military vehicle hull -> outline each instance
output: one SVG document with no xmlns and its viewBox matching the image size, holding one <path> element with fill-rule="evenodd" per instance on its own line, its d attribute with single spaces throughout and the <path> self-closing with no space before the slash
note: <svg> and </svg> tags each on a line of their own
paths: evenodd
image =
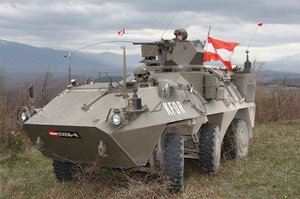
<svg viewBox="0 0 300 199">
<path fill-rule="evenodd" d="M 87 85 L 79 87 L 75 87 L 65 91 L 43 108 L 36 114 L 24 123 L 24 130 L 45 156 L 55 159 L 66 160 L 88 164 L 92 164 L 96 160 L 97 156 L 101 156 L 101 164 L 105 166 L 127 168 L 145 166 L 148 162 L 163 133 L 169 130 L 187 136 L 191 136 L 199 131 L 201 125 L 208 121 L 219 125 L 221 140 L 234 117 L 244 118 L 251 129 L 254 124 L 254 117 L 255 103 L 246 101 L 242 95 L 238 95 L 230 84 L 222 96 L 230 96 L 226 102 L 222 99 L 205 99 L 203 83 L 209 72 L 194 72 L 192 73 L 163 73 L 153 74 L 154 81 L 167 81 L 170 86 L 170 95 L 162 100 L 158 93 L 158 86 L 149 83 L 147 87 L 139 88 L 137 94 L 141 99 L 142 105 L 147 107 L 146 111 L 136 114 L 128 120 L 124 126 L 116 126 L 112 124 L 109 113 L 111 108 L 120 109 L 126 107 L 127 99 L 117 92 L 102 84 Z M 89 107 L 84 107 L 93 102 Z"/>
<path fill-rule="evenodd" d="M 213 67 L 203 67 L 203 44 L 199 41 L 190 41 L 178 42 L 166 40 L 160 42 L 142 44 L 142 55 L 144 59 L 144 66 L 126 79 L 125 49 L 123 46 L 124 54 L 123 81 L 115 85 L 111 82 L 107 83 L 97 83 L 78 86 L 74 85 L 69 87 L 43 108 L 24 107 L 19 110 L 18 115 L 19 120 L 31 140 L 44 155 L 53 159 L 53 166 L 57 179 L 61 181 L 72 179 L 72 164 L 91 164 L 98 163 L 102 166 L 121 168 L 136 168 L 142 170 L 162 169 L 165 175 L 171 178 L 174 192 L 183 191 L 184 158 L 198 159 L 200 170 L 206 172 L 214 172 L 219 168 L 221 155 L 225 155 L 230 158 L 243 158 L 247 156 L 255 115 L 255 75 L 250 73 L 251 63 L 247 60 L 244 71 L 230 71 Z"/>
</svg>

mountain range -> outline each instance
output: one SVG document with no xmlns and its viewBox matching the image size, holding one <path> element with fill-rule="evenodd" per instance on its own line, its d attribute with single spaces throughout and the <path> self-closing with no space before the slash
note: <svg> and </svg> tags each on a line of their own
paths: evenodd
<svg viewBox="0 0 300 199">
<path fill-rule="evenodd" d="M 66 50 L 60 50 L 49 48 L 37 47 L 5 40 L 0 40 L 0 72 L 3 72 L 8 78 L 19 79 L 25 79 L 30 76 L 33 77 L 41 73 L 48 71 L 55 75 L 64 76 L 68 76 L 68 67 L 71 63 L 72 73 L 74 75 L 84 75 L 90 77 L 98 76 L 98 72 L 107 73 L 112 76 L 121 75 L 123 60 L 122 55 L 109 52 L 95 54 L 78 52 L 71 54 L 71 58 L 68 54 L 70 53 Z M 277 71 L 275 72 L 267 72 L 278 75 L 283 71 L 284 77 L 292 75 L 292 76 L 298 78 L 300 77 L 300 54 L 295 54 L 291 56 L 264 63 L 264 68 L 268 71 Z M 134 67 L 139 66 L 139 61 L 143 58 L 139 55 L 127 55 L 127 60 L 128 72 L 132 71 Z"/>
<path fill-rule="evenodd" d="M 273 61 L 267 62 L 265 64 L 266 69 L 274 71 L 280 71 L 284 72 L 299 73 L 300 75 L 300 53 L 295 53 L 295 54 L 283 57 L 280 58 Z"/>
<path fill-rule="evenodd" d="M 93 53 L 78 53 L 80 52 L 72 53 L 70 57 L 68 50 L 62 50 L 40 47 L 36 47 L 25 44 L 2 40 L 0 40 L 0 72 L 4 72 L 7 77 L 14 78 L 24 78 L 36 75 L 47 71 L 59 76 L 64 76 L 68 75 L 68 71 L 69 65 L 71 65 L 72 75 L 78 75 L 93 76 L 98 75 L 99 72 L 106 73 L 113 75 L 121 75 L 123 60 L 122 55 L 109 52 L 95 54 Z M 127 55 L 127 64 L 129 73 L 134 67 L 137 67 L 141 58 L 139 55 Z"/>
</svg>

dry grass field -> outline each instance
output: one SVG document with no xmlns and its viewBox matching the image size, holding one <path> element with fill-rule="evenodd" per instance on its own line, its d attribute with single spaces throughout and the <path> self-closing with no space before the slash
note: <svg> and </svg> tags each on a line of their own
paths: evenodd
<svg viewBox="0 0 300 199">
<path fill-rule="evenodd" d="M 0 156 L 0 199 L 23 198 L 138 198 L 214 198 L 218 199 L 227 198 L 285 198 L 300 198 L 300 120 L 292 120 L 273 123 L 263 124 L 259 124 L 255 127 L 248 158 L 245 160 L 237 160 L 223 161 L 220 170 L 215 174 L 206 175 L 198 172 L 197 165 L 197 161 L 186 161 L 185 166 L 185 192 L 181 194 L 172 194 L 168 193 L 166 180 L 148 175 L 104 168 L 96 168 L 94 176 L 89 182 L 87 176 L 81 176 L 79 181 L 60 183 L 56 181 L 52 172 L 52 168 L 51 161 L 43 156 L 35 149 L 30 149 L 21 154 L 16 160 L 11 160 L 5 155 Z"/>
</svg>

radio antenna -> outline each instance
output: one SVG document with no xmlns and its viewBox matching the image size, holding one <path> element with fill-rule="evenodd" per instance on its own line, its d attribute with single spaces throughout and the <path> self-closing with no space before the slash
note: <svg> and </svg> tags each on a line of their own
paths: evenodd
<svg viewBox="0 0 300 199">
<path fill-rule="evenodd" d="M 260 28 L 263 24 L 263 22 L 258 22 L 255 30 L 252 36 L 250 41 L 246 50 L 246 53 L 250 51 L 248 51 L 250 47 L 250 45 L 251 45 L 254 38 L 257 32 L 259 26 Z"/>
<path fill-rule="evenodd" d="M 262 26 L 263 24 L 263 22 L 259 22 L 258 21 L 257 26 L 253 34 L 251 39 L 245 52 L 246 54 L 246 61 L 244 63 L 244 72 L 247 73 L 251 73 L 252 64 L 251 63 L 249 60 L 249 51 L 250 45 L 251 45 L 254 38 L 258 29 L 258 27 Z"/>
<path fill-rule="evenodd" d="M 63 56 L 66 58 L 68 58 L 68 85 L 71 81 L 71 67 L 72 55 L 79 51 L 89 47 L 94 46 L 99 44 L 110 43 L 135 43 L 132 41 L 118 41 L 114 40 L 112 41 L 106 41 L 98 42 L 84 46 L 72 51 L 68 51 L 70 52 L 66 55 Z"/>
<path fill-rule="evenodd" d="M 161 40 L 163 36 L 168 29 L 171 24 L 172 24 L 179 12 L 182 8 L 182 6 L 180 6 L 177 10 L 174 15 L 171 19 L 170 21 L 165 28 L 160 37 L 159 40 Z M 152 54 L 156 47 L 157 47 L 158 43 L 156 43 L 155 46 L 154 45 L 150 52 L 150 56 Z M 145 62 L 150 58 L 148 57 L 143 61 Z"/>
<path fill-rule="evenodd" d="M 182 6 L 180 6 L 170 21 L 164 30 L 162 34 L 159 39 L 160 41 L 161 39 L 165 33 L 169 28 L 170 25 L 172 24 L 179 12 L 182 8 Z"/>
</svg>

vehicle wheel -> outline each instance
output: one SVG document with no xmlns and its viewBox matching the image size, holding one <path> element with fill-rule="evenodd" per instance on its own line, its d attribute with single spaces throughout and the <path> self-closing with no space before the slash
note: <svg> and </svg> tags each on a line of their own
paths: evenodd
<svg viewBox="0 0 300 199">
<path fill-rule="evenodd" d="M 63 162 L 55 160 L 54 159 L 52 163 L 53 169 L 53 171 L 55 175 L 57 180 L 61 182 L 73 180 L 73 173 L 75 165 L 73 163 L 67 162 Z"/>
<path fill-rule="evenodd" d="M 247 157 L 249 146 L 249 132 L 248 127 L 245 121 L 241 119 L 236 118 L 235 120 L 234 118 L 227 130 L 225 135 L 223 139 L 222 150 L 222 156 L 226 159 L 233 159 L 237 157 L 243 159 Z"/>
<path fill-rule="evenodd" d="M 178 135 L 174 133 L 165 134 L 163 151 L 164 171 L 164 175 L 170 178 L 171 182 L 171 191 L 176 192 L 174 193 L 181 192 L 182 192 L 184 188 L 183 182 L 184 168 L 184 145 L 182 136 Z"/>
<path fill-rule="evenodd" d="M 220 165 L 221 147 L 221 142 L 218 136 L 219 136 L 219 127 L 216 125 L 211 123 L 207 123 L 202 126 L 200 130 L 199 141 L 199 160 L 200 170 L 203 172 L 214 172 L 218 169 Z"/>
</svg>

